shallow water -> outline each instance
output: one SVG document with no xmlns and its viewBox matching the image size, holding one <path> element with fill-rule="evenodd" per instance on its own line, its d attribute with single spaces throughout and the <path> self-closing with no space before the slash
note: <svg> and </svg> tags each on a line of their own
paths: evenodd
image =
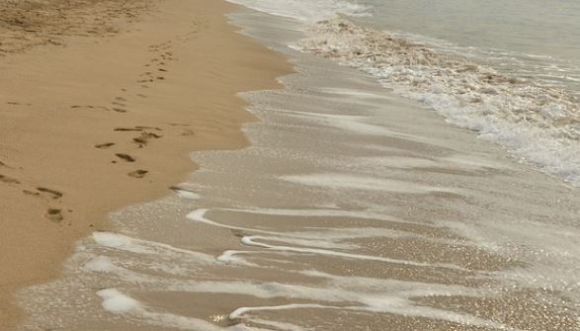
<svg viewBox="0 0 580 331">
<path fill-rule="evenodd" d="M 371 75 L 288 47 L 305 37 L 298 22 L 251 11 L 233 15 L 232 20 L 261 42 L 287 55 L 299 73 L 281 78 L 284 90 L 249 92 L 242 96 L 251 102 L 250 111 L 263 120 L 244 128 L 253 146 L 243 150 L 195 153 L 191 156 L 201 167 L 165 200 L 129 207 L 111 215 L 116 225 L 115 232 L 97 232 L 79 244 L 61 280 L 24 290 L 20 297 L 30 316 L 22 330 L 493 330 L 577 331 L 580 327 L 579 238 L 580 201 L 576 190 L 517 162 L 496 145 L 477 138 L 473 132 L 449 125 L 436 113 L 387 92 Z"/>
<path fill-rule="evenodd" d="M 491 49 L 500 49 L 529 54 L 549 56 L 568 60 L 579 65 L 580 47 L 580 37 L 577 32 L 580 27 L 580 2 L 567 0 L 556 0 L 549 3 L 537 0 L 516 0 L 507 2 L 498 0 L 491 0 L 483 2 L 474 0 L 447 0 L 434 2 L 423 0 L 398 1 L 394 0 L 364 0 L 359 3 L 370 6 L 373 14 L 367 21 L 383 28 L 414 33 L 449 41 L 465 47 L 477 47 Z"/>
<path fill-rule="evenodd" d="M 379 1 L 375 0 L 343 1 L 334 0 L 292 1 L 290 5 L 278 0 L 259 1 L 249 0 L 233 1 L 275 15 L 292 18 L 302 23 L 300 28 L 306 31 L 306 39 L 293 44 L 296 48 L 330 58 L 342 64 L 357 68 L 376 77 L 386 89 L 407 98 L 419 101 L 442 115 L 451 123 L 477 131 L 482 138 L 502 144 L 515 156 L 543 171 L 556 176 L 576 186 L 580 186 L 580 63 L 580 36 L 576 32 L 580 26 L 580 5 L 570 1 L 557 1 L 548 5 L 538 1 L 520 0 L 511 2 L 495 1 L 480 2 L 451 0 L 432 2 L 419 0 L 405 1 Z"/>
</svg>

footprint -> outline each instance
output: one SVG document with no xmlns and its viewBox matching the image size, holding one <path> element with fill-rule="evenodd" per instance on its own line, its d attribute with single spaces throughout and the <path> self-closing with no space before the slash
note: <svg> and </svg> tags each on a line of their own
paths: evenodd
<svg viewBox="0 0 580 331">
<path fill-rule="evenodd" d="M 129 131 L 143 131 L 143 128 L 139 127 L 130 128 L 118 127 L 119 128 L 115 128 L 114 131 L 126 132 Z"/>
<path fill-rule="evenodd" d="M 192 130 L 188 129 L 184 130 L 183 130 L 181 134 L 183 136 L 194 136 L 195 134 L 196 133 Z"/>
<path fill-rule="evenodd" d="M 8 177 L 0 174 L 0 182 L 2 182 L 8 184 L 19 184 L 21 183 L 17 180 L 13 178 Z"/>
<path fill-rule="evenodd" d="M 136 126 L 136 128 L 139 128 L 143 130 L 146 129 L 154 130 L 159 131 L 163 131 L 162 129 L 158 127 L 144 126 Z"/>
<path fill-rule="evenodd" d="M 135 170 L 137 171 L 133 171 L 129 173 L 128 172 L 128 176 L 140 179 L 144 177 L 145 177 L 145 175 L 149 173 L 149 171 L 143 170 Z"/>
<path fill-rule="evenodd" d="M 64 195 L 61 192 L 43 187 L 37 187 L 36 190 L 47 195 L 53 199 L 59 199 Z"/>
<path fill-rule="evenodd" d="M 137 143 L 140 146 L 138 147 L 142 147 L 145 145 L 152 139 L 158 139 L 162 137 L 163 136 L 154 133 L 148 132 L 142 132 L 140 137 L 133 138 L 133 142 Z"/>
<path fill-rule="evenodd" d="M 40 196 L 40 193 L 39 192 L 35 192 L 27 190 L 23 190 L 22 192 L 27 195 L 36 196 L 36 197 Z"/>
<path fill-rule="evenodd" d="M 111 147 L 115 145 L 115 143 L 102 143 L 104 144 L 99 144 L 95 145 L 95 147 L 101 149 L 105 149 Z"/>
<path fill-rule="evenodd" d="M 127 111 L 127 110 L 117 107 L 112 107 L 112 110 L 116 112 L 122 113 L 126 113 Z"/>
<path fill-rule="evenodd" d="M 138 132 L 146 130 L 150 130 L 163 131 L 162 129 L 158 127 L 144 126 L 136 126 L 131 128 L 129 127 L 118 127 L 113 130 L 115 131 L 128 132 L 132 131 L 136 131 Z"/>
<path fill-rule="evenodd" d="M 47 212 L 47 215 L 46 215 L 49 220 L 53 222 L 58 223 L 62 222 L 64 219 L 63 214 L 62 216 L 62 211 L 59 209 L 50 208 Z"/>
<path fill-rule="evenodd" d="M 128 162 L 134 162 L 137 160 L 131 156 L 127 154 L 118 153 L 114 155 Z"/>
</svg>

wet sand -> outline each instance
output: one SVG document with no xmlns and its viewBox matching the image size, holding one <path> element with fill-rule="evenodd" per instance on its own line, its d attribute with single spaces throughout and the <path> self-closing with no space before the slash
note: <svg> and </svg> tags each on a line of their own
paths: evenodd
<svg viewBox="0 0 580 331">
<path fill-rule="evenodd" d="M 196 1 L 169 0 L 164 1 L 95 1 L 72 3 L 63 1 L 2 3 L 0 36 L 0 235 L 0 329 L 9 331 L 22 316 L 13 301 L 14 290 L 33 284 L 45 282 L 59 274 L 62 262 L 70 253 L 74 241 L 94 231 L 109 228 L 106 215 L 112 211 L 133 203 L 151 200 L 167 194 L 169 187 L 183 179 L 194 167 L 187 153 L 195 150 L 243 148 L 248 143 L 239 126 L 256 118 L 243 110 L 245 103 L 235 95 L 241 91 L 276 87 L 275 77 L 290 71 L 285 59 L 237 33 L 223 15 L 234 7 L 219 1 L 208 0 Z"/>
</svg>

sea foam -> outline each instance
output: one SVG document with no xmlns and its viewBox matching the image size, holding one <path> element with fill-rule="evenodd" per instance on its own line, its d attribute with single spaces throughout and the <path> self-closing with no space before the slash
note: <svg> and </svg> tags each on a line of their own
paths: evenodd
<svg viewBox="0 0 580 331">
<path fill-rule="evenodd" d="M 421 102 L 444 116 L 450 123 L 477 131 L 481 137 L 501 144 L 518 156 L 537 166 L 540 170 L 564 179 L 576 186 L 580 186 L 580 107 L 575 97 L 562 89 L 543 85 L 538 81 L 532 81 L 505 75 L 491 68 L 462 59 L 441 54 L 426 46 L 385 32 L 359 26 L 339 16 L 315 23 L 309 30 L 306 38 L 296 44 L 294 48 L 337 61 L 341 64 L 357 68 L 378 78 L 382 85 L 399 95 Z"/>
</svg>

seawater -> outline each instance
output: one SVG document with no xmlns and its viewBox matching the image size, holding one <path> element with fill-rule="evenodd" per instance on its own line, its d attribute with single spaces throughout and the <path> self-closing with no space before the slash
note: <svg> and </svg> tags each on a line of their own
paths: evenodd
<svg viewBox="0 0 580 331">
<path fill-rule="evenodd" d="M 499 146 L 479 137 L 475 132 L 446 123 L 440 112 L 431 111 L 411 96 L 427 86 L 419 80 L 414 86 L 404 80 L 416 74 L 414 63 L 425 62 L 423 70 L 439 71 L 443 81 L 453 84 L 461 80 L 461 68 L 471 75 L 473 82 L 484 85 L 476 74 L 495 69 L 465 59 L 451 58 L 432 47 L 420 46 L 398 35 L 388 35 L 363 21 L 376 19 L 372 4 L 320 1 L 310 10 L 312 2 L 261 1 L 245 3 L 261 12 L 243 11 L 229 18 L 248 35 L 289 58 L 297 73 L 279 78 L 283 89 L 242 93 L 251 106 L 247 109 L 262 120 L 243 128 L 252 145 L 244 150 L 195 152 L 191 157 L 201 168 L 161 200 L 128 207 L 111 214 L 114 230 L 96 232 L 79 243 L 60 280 L 26 289 L 19 297 L 29 317 L 22 330 L 229 330 L 334 330 L 436 330 L 489 331 L 493 330 L 572 331 L 580 329 L 580 240 L 580 199 L 577 190 L 514 160 Z M 384 58 L 397 65 L 399 81 L 377 76 L 376 70 L 387 70 Z M 505 85 L 515 78 L 496 72 L 492 78 Z M 440 94 L 451 100 L 455 95 L 443 89 Z M 335 17 L 337 11 L 350 17 Z M 361 54 L 370 55 L 363 64 Z"/>
<path fill-rule="evenodd" d="M 532 164 L 540 170 L 559 177 L 575 186 L 580 186 L 580 78 L 580 37 L 577 32 L 580 27 L 580 4 L 569 1 L 557 1 L 547 5 L 538 1 L 520 0 L 507 3 L 502 1 L 410 1 L 293 1 L 289 6 L 283 1 L 235 0 L 252 8 L 302 21 L 307 35 L 306 40 L 294 44 L 297 48 L 324 56 L 374 75 L 387 89 L 407 98 L 420 101 L 430 109 L 437 111 L 451 123 L 477 131 L 481 137 L 504 145 L 515 157 Z"/>
</svg>

